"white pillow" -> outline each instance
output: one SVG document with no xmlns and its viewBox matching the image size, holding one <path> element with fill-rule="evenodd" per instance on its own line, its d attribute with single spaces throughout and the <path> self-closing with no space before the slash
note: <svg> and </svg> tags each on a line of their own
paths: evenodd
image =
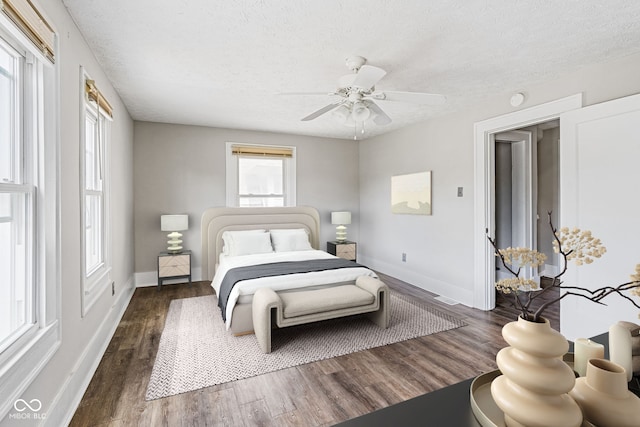
<svg viewBox="0 0 640 427">
<path fill-rule="evenodd" d="M 309 241 L 309 237 L 305 229 L 273 229 L 270 230 L 273 246 L 276 252 L 295 251 L 311 250 L 313 249 Z"/>
<path fill-rule="evenodd" d="M 266 230 L 241 230 L 239 231 L 225 231 L 222 236 L 224 244 L 223 249 L 223 254 L 230 256 L 250 255 L 251 254 L 269 253 L 273 252 L 273 247 L 271 246 L 270 235 Z"/>
</svg>

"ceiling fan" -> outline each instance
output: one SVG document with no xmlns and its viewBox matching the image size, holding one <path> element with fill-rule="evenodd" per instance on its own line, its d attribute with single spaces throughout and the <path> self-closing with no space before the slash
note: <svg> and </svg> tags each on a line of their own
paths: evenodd
<svg viewBox="0 0 640 427">
<path fill-rule="evenodd" d="M 378 67 L 366 65 L 366 58 L 359 56 L 351 56 L 346 59 L 346 66 L 353 72 L 341 77 L 338 82 L 338 87 L 335 92 L 327 93 L 288 93 L 288 95 L 328 95 L 339 99 L 302 118 L 302 122 L 313 120 L 329 112 L 333 111 L 332 115 L 338 120 L 347 125 L 352 126 L 363 123 L 371 117 L 373 122 L 378 125 L 388 125 L 392 120 L 380 107 L 376 101 L 392 101 L 428 105 L 440 105 L 447 101 L 445 95 L 416 92 L 390 91 L 377 91 L 374 86 L 386 75 L 386 71 Z"/>
</svg>

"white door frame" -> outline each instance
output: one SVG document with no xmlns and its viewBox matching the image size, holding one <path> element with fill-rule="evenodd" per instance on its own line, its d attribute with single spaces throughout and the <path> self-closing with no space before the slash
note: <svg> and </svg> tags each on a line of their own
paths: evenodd
<svg viewBox="0 0 640 427">
<path fill-rule="evenodd" d="M 494 278 L 495 274 L 495 257 L 491 246 L 486 237 L 487 233 L 494 235 L 494 176 L 495 147 L 492 134 L 520 128 L 559 118 L 562 113 L 581 108 L 583 104 L 583 97 L 580 93 L 543 104 L 486 120 L 474 124 L 474 271 L 474 307 L 484 310 L 492 310 L 495 306 Z"/>
</svg>

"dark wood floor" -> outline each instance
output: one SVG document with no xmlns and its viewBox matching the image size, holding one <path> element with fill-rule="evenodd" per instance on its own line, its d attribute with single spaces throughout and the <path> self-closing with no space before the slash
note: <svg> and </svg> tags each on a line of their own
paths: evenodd
<svg viewBox="0 0 640 427">
<path fill-rule="evenodd" d="M 212 290 L 208 282 L 196 282 L 192 285 L 165 285 L 158 293 L 154 287 L 137 289 L 71 422 L 74 426 L 328 426 L 432 391 L 496 368 L 495 355 L 505 344 L 500 334 L 503 324 L 516 318 L 517 313 L 499 298 L 499 307 L 489 313 L 459 305 L 451 306 L 437 301 L 432 294 L 387 276 L 380 276 L 392 288 L 464 319 L 468 326 L 365 351 L 287 369 L 259 376 L 152 401 L 145 401 L 145 396 L 170 300 L 210 294 Z M 548 312 L 553 324 L 557 329 L 557 309 Z"/>
</svg>

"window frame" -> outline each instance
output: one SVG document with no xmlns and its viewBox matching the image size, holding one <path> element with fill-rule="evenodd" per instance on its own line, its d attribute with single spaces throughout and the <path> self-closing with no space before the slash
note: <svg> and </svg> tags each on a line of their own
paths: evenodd
<svg viewBox="0 0 640 427">
<path fill-rule="evenodd" d="M 7 415 L 16 400 L 27 388 L 59 348 L 61 341 L 60 319 L 61 313 L 60 220 L 59 143 L 59 69 L 25 34 L 6 14 L 0 12 L 0 38 L 23 56 L 22 104 L 18 108 L 23 117 L 20 142 L 25 181 L 20 184 L 30 195 L 30 211 L 24 225 L 30 230 L 27 237 L 32 247 L 28 263 L 28 273 L 31 277 L 32 285 L 33 323 L 24 334 L 0 352 L 0 420 Z M 57 47 L 57 40 L 54 35 L 54 42 Z"/>
<path fill-rule="evenodd" d="M 81 67 L 80 78 L 80 92 L 81 96 L 80 121 L 80 197 L 81 265 L 81 309 L 83 318 L 89 312 L 99 298 L 109 287 L 112 281 L 112 259 L 110 231 L 111 226 L 109 213 L 110 205 L 110 170 L 109 159 L 111 131 L 111 114 L 94 100 L 90 99 L 86 91 L 86 82 L 92 79 L 83 67 Z M 87 208 L 87 196 L 101 196 L 100 223 L 100 250 L 103 258 L 97 265 L 89 269 L 87 267 Z M 86 169 L 87 156 L 86 149 L 87 145 L 86 136 L 87 119 L 89 115 L 95 120 L 97 137 L 94 141 L 96 167 L 101 177 L 97 180 L 101 181 L 101 189 L 88 188 Z"/>
<path fill-rule="evenodd" d="M 296 206 L 296 147 L 261 144 L 254 144 L 231 142 L 226 142 L 225 152 L 226 174 L 226 205 L 229 207 L 238 207 L 240 198 L 239 189 L 239 170 L 238 163 L 241 156 L 233 153 L 233 145 L 241 145 L 247 147 L 278 149 L 290 150 L 293 156 L 289 157 L 278 157 L 274 156 L 274 158 L 281 158 L 283 161 L 283 195 L 284 199 L 283 206 L 287 207 Z"/>
</svg>

